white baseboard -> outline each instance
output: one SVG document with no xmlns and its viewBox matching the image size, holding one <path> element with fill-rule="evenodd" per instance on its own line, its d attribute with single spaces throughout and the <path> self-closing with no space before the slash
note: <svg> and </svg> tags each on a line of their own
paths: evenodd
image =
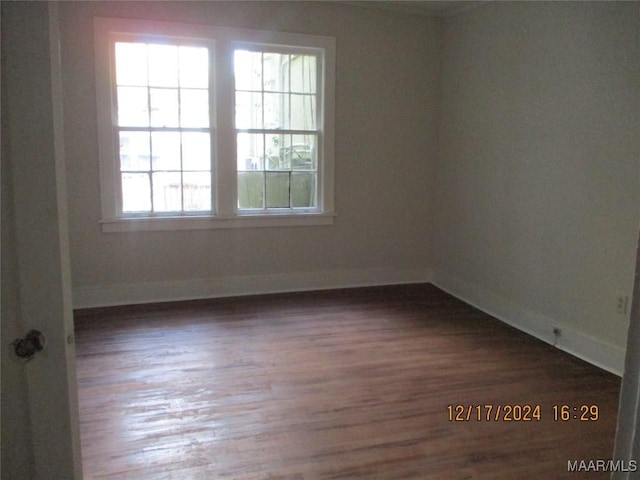
<svg viewBox="0 0 640 480">
<path fill-rule="evenodd" d="M 74 308 L 87 308 L 172 301 L 204 299 L 236 296 L 359 287 L 430 282 L 448 293 L 506 323 L 562 350 L 619 376 L 623 373 L 625 352 L 624 348 L 606 343 L 596 338 L 568 326 L 564 323 L 525 308 L 489 291 L 444 274 L 436 274 L 424 269 L 395 269 L 379 268 L 300 273 L 259 275 L 112 285 L 82 286 L 75 287 L 73 291 Z M 562 329 L 562 336 L 557 341 L 552 330 L 557 327 Z"/>
<path fill-rule="evenodd" d="M 431 282 L 430 271 L 423 269 L 405 269 L 377 268 L 375 269 L 358 269 L 348 270 L 242 276 L 236 276 L 219 278 L 197 279 L 113 285 L 77 286 L 73 289 L 74 308 L 85 308 L 173 301 L 202 299 L 248 295 L 307 291 L 370 286 Z"/>
<path fill-rule="evenodd" d="M 445 274 L 433 272 L 434 279 L 432 283 L 448 293 L 513 327 L 531 335 L 564 351 L 621 377 L 624 367 L 625 349 L 605 342 L 569 326 L 562 322 L 525 308 L 501 296 L 495 294 L 475 285 L 470 284 Z M 562 329 L 562 335 L 557 340 L 553 332 L 554 327 Z"/>
</svg>

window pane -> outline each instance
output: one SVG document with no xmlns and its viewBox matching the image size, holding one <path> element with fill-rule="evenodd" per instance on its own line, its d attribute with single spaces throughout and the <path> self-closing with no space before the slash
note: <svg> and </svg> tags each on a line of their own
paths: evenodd
<svg viewBox="0 0 640 480">
<path fill-rule="evenodd" d="M 184 47 L 179 47 L 179 79 L 181 87 L 208 88 L 209 84 L 209 68 L 208 49 L 204 47 Z"/>
<path fill-rule="evenodd" d="M 121 175 L 122 183 L 122 194 L 123 212 L 147 212 L 151 210 L 151 194 L 150 189 L 149 174 L 139 173 L 125 173 Z"/>
<path fill-rule="evenodd" d="M 182 134 L 182 168 L 185 170 L 198 170 L 209 171 L 211 167 L 210 146 L 210 138 L 208 133 L 186 132 Z"/>
<path fill-rule="evenodd" d="M 275 93 L 264 93 L 264 128 L 288 128 L 289 102 L 288 95 Z"/>
<path fill-rule="evenodd" d="M 147 70 L 147 48 L 146 44 L 136 43 L 126 43 L 118 42 L 115 44 L 116 66 L 116 81 L 118 85 L 139 86 L 146 86 L 148 83 Z"/>
<path fill-rule="evenodd" d="M 266 136 L 267 160 L 267 164 L 266 168 L 269 170 L 289 170 L 291 166 L 290 163 L 290 157 L 286 154 L 291 142 L 291 135 L 279 134 L 270 134 Z"/>
<path fill-rule="evenodd" d="M 291 197 L 292 207 L 304 207 L 311 208 L 316 206 L 316 173 L 297 172 L 293 172 L 291 179 Z"/>
<path fill-rule="evenodd" d="M 154 132 L 151 134 L 152 140 L 152 167 L 154 171 L 165 170 L 180 170 L 181 164 L 180 133 L 176 132 Z"/>
<path fill-rule="evenodd" d="M 262 128 L 262 93 L 244 92 L 236 92 L 236 128 Z"/>
<path fill-rule="evenodd" d="M 235 88 L 238 90 L 247 90 L 260 91 L 262 87 L 262 66 L 261 62 L 262 56 L 262 52 L 254 52 L 239 50 L 235 50 L 234 55 Z"/>
<path fill-rule="evenodd" d="M 317 170 L 317 139 L 315 135 L 293 135 L 292 143 L 290 152 L 291 158 L 291 167 L 295 170 Z"/>
<path fill-rule="evenodd" d="M 292 55 L 290 67 L 291 85 L 290 92 L 306 93 L 316 93 L 316 57 L 309 55 Z"/>
<path fill-rule="evenodd" d="M 264 172 L 238 172 L 238 206 L 240 209 L 255 208 L 264 208 Z"/>
<path fill-rule="evenodd" d="M 211 210 L 211 176 L 209 172 L 189 172 L 183 174 L 183 188 L 184 210 L 190 211 Z"/>
<path fill-rule="evenodd" d="M 153 173 L 153 199 L 154 211 L 158 212 L 169 211 L 181 211 L 181 200 L 182 189 L 181 182 L 181 174 L 178 172 L 162 172 L 160 173 Z"/>
<path fill-rule="evenodd" d="M 180 121 L 182 127 L 205 128 L 209 126 L 209 103 L 208 90 L 181 89 L 180 94 Z"/>
<path fill-rule="evenodd" d="M 148 95 L 148 89 L 144 87 L 117 87 L 118 119 L 118 125 L 122 126 L 141 127 L 149 126 Z"/>
<path fill-rule="evenodd" d="M 241 133 L 237 135 L 237 168 L 239 171 L 248 170 L 264 170 L 264 135 L 260 134 L 249 134 Z"/>
<path fill-rule="evenodd" d="M 315 103 L 316 98 L 315 95 L 305 95 L 291 94 L 291 126 L 288 128 L 302 130 L 313 130 L 316 128 L 315 117 L 315 112 L 316 108 Z"/>
<path fill-rule="evenodd" d="M 290 207 L 289 196 L 289 187 L 290 176 L 289 172 L 281 173 L 276 173 L 266 172 L 266 198 L 267 208 L 286 208 Z"/>
<path fill-rule="evenodd" d="M 148 49 L 149 75 L 149 86 L 178 87 L 178 50 L 176 46 L 168 45 L 157 45 L 149 44 Z"/>
<path fill-rule="evenodd" d="M 288 73 L 289 55 L 287 54 L 271 53 L 264 53 L 263 87 L 265 91 L 271 91 L 282 92 L 286 91 L 288 83 Z"/>
<path fill-rule="evenodd" d="M 150 170 L 150 140 L 148 132 L 120 132 L 119 138 L 120 150 L 120 171 L 146 171 Z"/>
<path fill-rule="evenodd" d="M 178 127 L 178 89 L 157 89 L 151 88 L 150 93 L 151 119 L 151 126 L 158 127 Z"/>
</svg>

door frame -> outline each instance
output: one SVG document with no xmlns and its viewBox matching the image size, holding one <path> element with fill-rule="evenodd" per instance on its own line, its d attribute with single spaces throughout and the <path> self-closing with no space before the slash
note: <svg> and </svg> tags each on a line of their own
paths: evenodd
<svg viewBox="0 0 640 480">
<path fill-rule="evenodd" d="M 632 470 L 633 465 L 629 464 L 632 460 L 636 462 L 637 472 L 621 471 L 612 473 L 611 480 L 623 480 L 640 479 L 640 235 L 639 233 L 637 248 L 634 286 L 627 341 L 624 372 L 622 380 L 619 404 L 618 417 L 613 458 L 622 462 L 622 470 Z"/>
</svg>

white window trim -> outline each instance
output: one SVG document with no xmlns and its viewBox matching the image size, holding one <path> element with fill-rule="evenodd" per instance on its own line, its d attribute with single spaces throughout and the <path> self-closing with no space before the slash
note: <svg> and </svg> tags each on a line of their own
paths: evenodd
<svg viewBox="0 0 640 480">
<path fill-rule="evenodd" d="M 335 39 L 330 37 L 166 22 L 96 17 L 94 21 L 96 88 L 102 217 L 100 222 L 104 232 L 143 231 L 224 228 L 326 225 L 334 223 L 334 168 L 335 62 Z M 180 37 L 200 40 L 215 47 L 215 99 L 214 124 L 216 147 L 212 155 L 212 170 L 214 195 L 211 214 L 157 215 L 119 214 L 119 172 L 116 167 L 116 150 L 114 128 L 117 122 L 111 83 L 115 73 L 111 61 L 110 44 L 114 34 L 131 34 L 147 38 Z M 323 49 L 321 92 L 320 90 L 319 149 L 322 153 L 318 168 L 318 208 L 294 212 L 290 210 L 257 212 L 252 210 L 238 211 L 236 197 L 237 183 L 236 179 L 235 144 L 236 133 L 234 120 L 233 50 L 240 47 L 258 44 L 273 46 L 290 46 L 296 48 Z"/>
</svg>

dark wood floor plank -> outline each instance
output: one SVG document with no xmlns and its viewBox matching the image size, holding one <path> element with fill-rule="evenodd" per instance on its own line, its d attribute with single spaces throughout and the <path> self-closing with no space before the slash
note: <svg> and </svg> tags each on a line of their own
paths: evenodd
<svg viewBox="0 0 640 480">
<path fill-rule="evenodd" d="M 567 470 L 567 461 L 611 458 L 620 379 L 513 329 L 451 297 L 431 285 L 412 285 L 86 310 L 76 312 L 77 359 L 83 463 L 86 479 L 345 479 L 349 478 L 394 479 L 547 479 L 580 478 Z M 542 421 L 448 421 L 447 405 L 541 405 Z M 598 405 L 600 418 L 594 422 L 555 422 L 552 417 L 552 405 Z M 589 473 L 589 478 L 609 478 L 606 473 Z"/>
</svg>

